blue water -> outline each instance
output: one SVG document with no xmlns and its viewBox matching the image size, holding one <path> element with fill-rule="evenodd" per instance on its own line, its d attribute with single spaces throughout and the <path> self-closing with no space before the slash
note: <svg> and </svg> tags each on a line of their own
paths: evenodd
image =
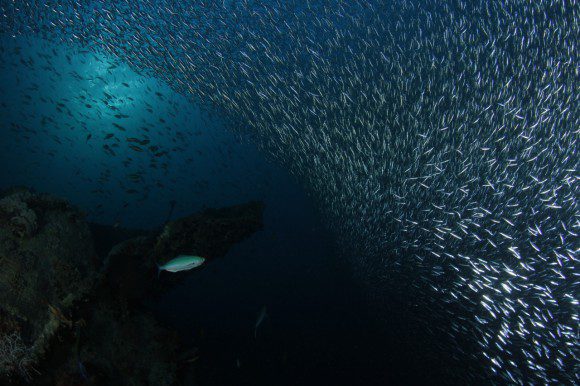
<svg viewBox="0 0 580 386">
<path fill-rule="evenodd" d="M 153 308 L 164 324 L 179 329 L 182 339 L 201 349 L 199 379 L 201 384 L 214 385 L 364 385 L 445 383 L 439 372 L 442 362 L 434 363 L 428 352 L 432 344 L 425 335 L 412 328 L 410 316 L 403 314 L 404 307 L 396 301 L 387 302 L 390 313 L 386 322 L 368 309 L 362 291 L 353 281 L 348 267 L 335 258 L 339 252 L 334 249 L 331 235 L 325 232 L 312 204 L 297 185 L 289 182 L 279 186 L 266 211 L 264 229 L 232 249 L 225 258 L 214 261 L 204 269 L 194 273 L 184 283 L 157 301 Z M 268 316 L 254 338 L 254 324 L 262 306 L 267 308 Z"/>
<path fill-rule="evenodd" d="M 3 130 L 0 134 L 0 161 L 5 166 L 0 172 L 1 186 L 28 185 L 38 190 L 67 198 L 87 211 L 89 221 L 105 223 L 118 221 L 121 226 L 138 228 L 148 224 L 160 224 L 165 220 L 170 200 L 177 200 L 175 216 L 190 214 L 206 206 L 225 206 L 265 197 L 269 192 L 278 172 L 252 144 L 235 136 L 224 128 L 219 116 L 211 116 L 154 78 L 138 75 L 124 64 L 107 57 L 82 51 L 79 47 L 61 46 L 37 39 L 10 39 L 3 35 L 3 70 L 0 74 Z M 128 148 L 124 138 L 150 138 L 150 144 L 169 154 L 158 158 Z M 114 145 L 114 156 L 104 150 L 103 145 Z M 141 172 L 140 180 L 132 181 L 127 175 Z M 105 106 L 105 93 L 114 97 Z M 116 134 L 114 138 L 104 139 L 110 133 Z M 114 118 L 121 113 L 127 118 Z M 124 164 L 128 157 L 132 160 L 128 165 Z M 159 161 L 152 168 L 151 160 Z M 112 124 L 120 124 L 124 131 Z"/>
<path fill-rule="evenodd" d="M 146 305 L 162 325 L 177 332 L 184 347 L 198 347 L 199 355 L 196 385 L 277 385 L 336 384 L 365 385 L 395 383 L 409 384 L 438 378 L 438 365 L 429 361 L 429 343 L 407 327 L 403 307 L 392 301 L 390 314 L 379 319 L 366 308 L 367 300 L 354 282 L 349 268 L 342 260 L 311 199 L 286 171 L 273 163 L 250 142 L 227 130 L 217 113 L 193 104 L 154 78 L 138 74 L 112 58 L 82 51 L 79 47 L 58 45 L 38 39 L 26 38 L 11 39 L 3 35 L 0 80 L 1 125 L 0 142 L 0 189 L 21 185 L 70 200 L 87 214 L 87 221 L 147 230 L 161 226 L 170 212 L 170 201 L 175 200 L 174 219 L 208 207 L 220 207 L 258 199 L 265 203 L 264 229 L 231 249 L 227 255 L 190 274 L 186 280 L 170 292 L 149 300 Z M 135 152 L 122 139 L 131 137 L 144 138 L 170 154 L 155 162 L 148 152 Z M 261 308 L 266 306 L 267 316 L 254 337 L 254 324 Z"/>
<path fill-rule="evenodd" d="M 162 291 L 170 280 L 162 279 L 145 301 L 126 315 L 150 313 L 162 326 L 178 335 L 179 351 L 189 352 L 194 371 L 181 383 L 206 385 L 399 384 L 472 384 L 476 382 L 531 384 L 573 384 L 577 375 L 577 245 L 578 191 L 576 142 L 578 117 L 575 89 L 579 6 L 567 1 L 460 1 L 449 2 L 350 0 L 137 1 L 37 2 L 12 0 L 0 3 L 0 189 L 23 185 L 67 199 L 83 211 L 96 234 L 109 229 L 159 230 L 165 222 L 203 210 L 258 200 L 264 203 L 264 228 L 231 248 L 227 255 L 181 276 L 185 279 L 168 293 Z M 11 242 L 0 244 L 0 261 L 12 260 L 26 244 L 15 238 L 36 231 L 32 215 L 7 200 L 1 203 L 0 223 Z M 156 268 L 150 260 L 130 271 L 138 256 L 164 254 L 158 243 L 152 254 L 138 253 L 110 269 L 123 273 L 106 277 L 139 286 Z M 19 313 L 0 304 L 0 347 L 23 334 L 24 325 L 2 315 Z M 69 366 L 91 378 L 107 365 L 99 364 L 84 351 Z M 150 364 L 156 378 L 165 363 L 161 353 Z M 59 359 L 43 358 L 43 372 Z M 98 252 L 111 246 L 99 239 Z M 16 260 L 15 270 L 28 260 Z"/>
</svg>

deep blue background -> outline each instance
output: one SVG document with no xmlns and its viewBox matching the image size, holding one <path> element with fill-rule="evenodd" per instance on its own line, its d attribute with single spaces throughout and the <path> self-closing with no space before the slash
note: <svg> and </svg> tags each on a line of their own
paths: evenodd
<svg viewBox="0 0 580 386">
<path fill-rule="evenodd" d="M 366 308 L 365 295 L 351 277 L 350 269 L 317 216 L 315 205 L 301 188 L 281 167 L 271 164 L 251 143 L 245 142 L 223 127 L 218 115 L 204 112 L 154 79 L 138 75 L 113 59 L 34 39 L 11 39 L 4 36 L 0 42 L 0 166 L 0 189 L 21 184 L 66 198 L 85 211 L 90 221 L 136 228 L 158 228 L 166 218 L 171 200 L 178 202 L 173 218 L 206 208 L 230 205 L 258 199 L 266 202 L 264 229 L 233 248 L 227 256 L 189 274 L 187 279 L 170 293 L 148 303 L 162 324 L 179 332 L 184 347 L 199 347 L 197 379 L 201 385 L 262 385 L 347 384 L 351 385 L 440 383 L 439 367 L 429 354 L 432 345 L 419 330 L 413 328 L 401 300 L 384 298 L 386 313 L 379 315 Z M 170 153 L 153 167 L 148 152 L 138 153 L 128 148 L 125 137 L 145 137 Z M 254 339 L 254 324 L 263 305 L 269 314 Z M 113 96 L 114 111 L 103 103 L 105 93 Z M 103 145 L 117 143 L 114 156 L 103 151 Z M 112 123 L 121 124 L 127 131 L 121 132 Z M 127 175 L 141 173 L 136 182 Z M 120 119 L 113 117 L 120 112 L 128 117 Z M 112 132 L 119 141 L 105 137 Z M 127 166 L 123 163 L 129 156 L 133 161 Z"/>
</svg>

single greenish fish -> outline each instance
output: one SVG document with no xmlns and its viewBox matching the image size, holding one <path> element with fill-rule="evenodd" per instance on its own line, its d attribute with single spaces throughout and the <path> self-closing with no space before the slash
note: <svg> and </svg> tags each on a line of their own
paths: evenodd
<svg viewBox="0 0 580 386">
<path fill-rule="evenodd" d="M 175 258 L 169 261 L 162 265 L 157 264 L 158 268 L 158 276 L 160 275 L 161 271 L 176 272 L 189 270 L 201 266 L 205 261 L 204 257 L 189 255 L 180 255 Z"/>
</svg>

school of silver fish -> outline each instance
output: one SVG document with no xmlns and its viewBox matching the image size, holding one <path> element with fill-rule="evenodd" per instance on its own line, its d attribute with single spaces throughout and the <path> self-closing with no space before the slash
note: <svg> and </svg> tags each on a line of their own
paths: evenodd
<svg viewBox="0 0 580 386">
<path fill-rule="evenodd" d="M 195 1 L 143 0 L 93 1 L 63 0 L 46 3 L 27 0 L 8 0 L 0 3 L 0 31 L 15 35 L 30 34 L 118 57 L 139 71 L 162 79 L 178 92 L 225 116 L 233 130 L 254 135 L 264 150 L 296 175 L 317 201 L 362 279 L 388 288 L 390 277 L 409 283 L 422 312 L 442 321 L 430 324 L 433 334 L 446 335 L 455 347 L 441 348 L 461 361 L 474 363 L 465 373 L 467 384 L 489 378 L 494 383 L 533 384 L 572 384 L 580 382 L 578 358 L 578 178 L 579 90 L 577 57 L 580 27 L 578 2 L 561 0 L 460 0 L 427 2 L 418 0 L 243 0 Z"/>
</svg>

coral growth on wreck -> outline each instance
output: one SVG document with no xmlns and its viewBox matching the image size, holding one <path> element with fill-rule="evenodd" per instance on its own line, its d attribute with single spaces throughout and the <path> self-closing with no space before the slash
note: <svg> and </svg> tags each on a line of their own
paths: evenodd
<svg viewBox="0 0 580 386">
<path fill-rule="evenodd" d="M 0 384 L 71 385 L 170 385 L 179 383 L 177 368 L 179 345 L 175 335 L 157 324 L 154 318 L 143 310 L 142 301 L 151 295 L 170 287 L 175 281 L 165 279 L 159 285 L 155 271 L 155 263 L 171 258 L 180 253 L 197 251 L 213 258 L 223 256 L 231 246 L 262 227 L 262 204 L 254 203 L 216 210 L 209 210 L 166 224 L 163 230 L 146 232 L 119 230 L 101 225 L 87 224 L 81 212 L 63 200 L 24 189 L 14 189 L 0 195 Z"/>
<path fill-rule="evenodd" d="M 30 380 L 31 378 L 30 372 L 32 360 L 30 347 L 25 344 L 20 334 L 16 331 L 13 331 L 9 333 L 4 333 L 0 335 L 0 369 L 8 373 L 17 373 L 26 380 Z"/>
<path fill-rule="evenodd" d="M 0 199 L 0 223 L 4 229 L 6 229 L 19 238 L 30 236 L 33 234 L 37 227 L 37 218 L 35 212 L 28 207 L 27 203 L 27 199 L 30 199 L 31 193 L 27 191 L 20 191 Z"/>
<path fill-rule="evenodd" d="M 82 213 L 65 202 L 47 195 L 40 195 L 21 188 L 0 196 L 0 314 L 0 341 L 5 355 L 0 362 L 0 375 L 24 374 L 26 378 L 31 368 L 44 354 L 61 323 L 50 307 L 61 310 L 64 315 L 70 312 L 74 304 L 88 294 L 97 277 L 96 257 L 89 228 L 82 220 Z"/>
</svg>

